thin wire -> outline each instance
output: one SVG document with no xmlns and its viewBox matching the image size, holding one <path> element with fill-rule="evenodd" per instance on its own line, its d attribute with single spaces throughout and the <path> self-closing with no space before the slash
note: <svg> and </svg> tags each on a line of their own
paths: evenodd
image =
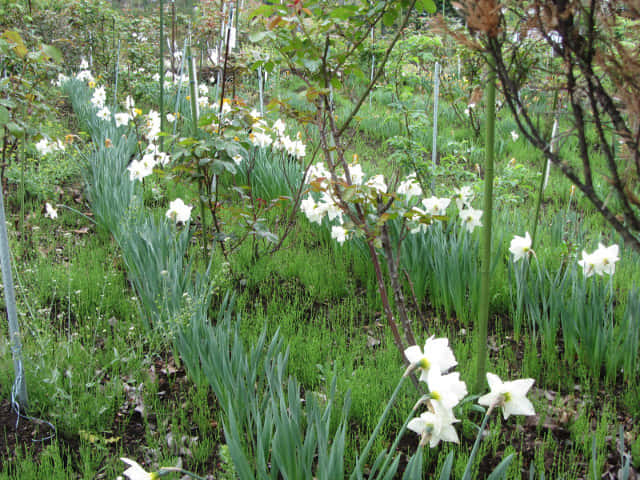
<svg viewBox="0 0 640 480">
<path fill-rule="evenodd" d="M 21 360 L 18 360 L 18 372 L 14 381 L 11 392 L 11 403 L 12 409 L 16 414 L 16 423 L 15 428 L 18 429 L 20 418 L 37 423 L 49 426 L 53 433 L 43 438 L 37 439 L 31 439 L 32 442 L 44 442 L 53 439 L 57 434 L 57 429 L 53 424 L 45 420 L 20 413 L 20 406 L 17 397 L 19 386 L 21 384 L 24 370 Z M 19 353 L 20 348 L 11 346 L 12 353 Z"/>
</svg>

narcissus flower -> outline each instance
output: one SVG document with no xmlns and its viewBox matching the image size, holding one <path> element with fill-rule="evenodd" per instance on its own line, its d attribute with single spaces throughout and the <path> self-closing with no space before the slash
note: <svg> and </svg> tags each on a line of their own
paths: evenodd
<svg viewBox="0 0 640 480">
<path fill-rule="evenodd" d="M 145 154 L 141 160 L 133 160 L 127 168 L 129 172 L 131 181 L 139 180 L 143 180 L 147 176 L 153 174 L 153 168 L 155 165 L 155 159 L 153 154 Z"/>
<path fill-rule="evenodd" d="M 434 368 L 442 374 L 457 364 L 454 354 L 449 346 L 447 338 L 436 338 L 433 336 L 426 341 L 424 351 L 419 346 L 415 345 L 408 347 L 404 352 L 405 357 L 410 364 L 410 368 L 417 368 L 421 370 L 420 380 L 426 382 L 428 378 L 428 373 L 431 368 Z"/>
<path fill-rule="evenodd" d="M 111 112 L 108 107 L 105 106 L 98 111 L 96 115 L 103 120 L 106 121 L 110 120 L 111 116 Z"/>
<path fill-rule="evenodd" d="M 145 471 L 143 467 L 136 462 L 130 459 L 126 458 L 119 458 L 130 467 L 122 473 L 130 480 L 155 480 L 160 478 L 158 474 L 154 472 L 149 472 Z"/>
<path fill-rule="evenodd" d="M 114 115 L 116 127 L 125 126 L 130 122 L 131 118 L 130 114 L 125 112 L 120 112 L 122 113 L 117 113 Z"/>
<path fill-rule="evenodd" d="M 334 225 L 332 228 L 331 233 L 331 237 L 337 241 L 338 243 L 343 244 L 347 238 L 348 235 L 348 231 L 344 228 L 343 227 L 338 225 Z"/>
<path fill-rule="evenodd" d="M 364 178 L 364 173 L 362 168 L 360 164 L 350 164 L 348 165 L 351 181 L 353 185 L 360 185 Z"/>
<path fill-rule="evenodd" d="M 467 208 L 460 211 L 459 213 L 464 225 L 469 232 L 473 232 L 476 226 L 482 226 L 480 219 L 484 211 L 471 208 Z"/>
<path fill-rule="evenodd" d="M 170 203 L 169 209 L 166 214 L 167 217 L 174 220 L 177 223 L 185 223 L 190 220 L 191 211 L 193 207 L 185 204 L 182 199 L 178 198 Z"/>
<path fill-rule="evenodd" d="M 320 207 L 310 195 L 306 199 L 302 200 L 300 207 L 302 212 L 306 215 L 310 222 L 321 224 L 323 218 L 326 213 L 326 210 Z"/>
<path fill-rule="evenodd" d="M 504 382 L 496 375 L 492 373 L 487 373 L 486 376 L 491 392 L 477 399 L 479 404 L 488 407 L 501 405 L 505 421 L 511 415 L 535 415 L 535 411 L 533 405 L 526 397 L 526 395 L 534 383 L 534 379 L 529 378 L 506 382 Z"/>
<path fill-rule="evenodd" d="M 383 176 L 379 174 L 372 177 L 367 180 L 366 185 L 380 193 L 385 193 L 387 189 L 387 185 L 386 184 Z"/>
<path fill-rule="evenodd" d="M 455 193 L 453 197 L 459 210 L 463 210 L 465 207 L 469 207 L 474 195 L 472 188 L 469 186 L 464 186 L 459 189 L 453 188 Z"/>
<path fill-rule="evenodd" d="M 397 192 L 399 194 L 405 195 L 408 202 L 413 196 L 422 196 L 423 192 L 419 182 L 417 182 L 415 173 L 411 173 L 403 182 L 401 182 L 398 187 Z"/>
<path fill-rule="evenodd" d="M 429 390 L 429 394 L 433 403 L 439 403 L 443 408 L 451 409 L 461 401 L 468 393 L 465 382 L 461 381 L 459 372 L 454 372 L 443 376 L 440 371 L 432 368 L 428 370 L 427 379 L 427 383 Z"/>
<path fill-rule="evenodd" d="M 45 203 L 45 217 L 47 217 L 51 219 L 55 219 L 59 216 L 58 215 L 57 211 L 49 202 Z"/>
<path fill-rule="evenodd" d="M 513 261 L 516 262 L 527 255 L 531 251 L 532 240 L 528 231 L 524 237 L 516 236 L 511 240 L 509 251 L 514 255 Z"/>
<path fill-rule="evenodd" d="M 422 203 L 425 208 L 426 212 L 430 215 L 437 216 L 441 216 L 445 215 L 451 200 L 448 198 L 440 198 L 434 196 L 422 200 Z"/>
<path fill-rule="evenodd" d="M 96 107 L 100 109 L 104 107 L 105 106 L 106 98 L 106 92 L 104 87 L 99 87 L 94 90 L 91 100 L 91 103 Z"/>
<path fill-rule="evenodd" d="M 406 427 L 421 436 L 420 444 L 425 445 L 429 443 L 430 448 L 436 447 L 441 440 L 450 442 L 459 443 L 458 435 L 452 424 L 460 421 L 454 417 L 451 410 L 442 407 L 436 404 L 432 404 L 434 408 L 433 412 L 429 411 L 423 413 L 418 417 L 411 419 Z"/>
<path fill-rule="evenodd" d="M 250 139 L 253 145 L 259 147 L 264 148 L 269 146 L 274 140 L 267 134 L 263 133 L 259 131 L 255 131 L 250 135 Z"/>
<path fill-rule="evenodd" d="M 615 264 L 619 259 L 619 248 L 617 244 L 607 247 L 600 243 L 598 249 L 591 254 L 589 254 L 585 251 L 582 252 L 582 259 L 578 263 L 583 269 L 584 277 L 591 277 L 594 273 L 601 276 L 605 274 L 612 275 L 615 273 Z"/>
</svg>

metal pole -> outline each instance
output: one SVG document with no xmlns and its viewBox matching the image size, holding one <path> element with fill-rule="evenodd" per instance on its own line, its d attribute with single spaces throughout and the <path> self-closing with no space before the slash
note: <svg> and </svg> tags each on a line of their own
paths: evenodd
<svg viewBox="0 0 640 480">
<path fill-rule="evenodd" d="M 260 108 L 260 113 L 264 118 L 264 90 L 263 92 L 264 86 L 264 76 L 262 71 L 262 67 L 258 67 L 259 92 Z"/>
<path fill-rule="evenodd" d="M 160 118 L 160 128 L 161 132 L 164 131 L 164 76 L 165 78 L 164 71 L 164 1 L 160 0 L 159 4 L 160 12 L 160 48 L 159 57 L 160 55 L 159 64 L 160 97 L 159 102 Z M 161 151 L 163 150 L 163 141 L 164 137 L 160 136 L 159 140 L 160 144 L 159 146 Z"/>
<path fill-rule="evenodd" d="M 371 84 L 373 82 L 375 67 L 375 62 L 374 41 L 374 27 L 372 27 L 371 30 L 371 40 L 372 54 L 371 67 L 370 80 Z M 372 102 L 372 95 L 370 92 L 369 97 L 369 105 L 371 108 Z"/>
<path fill-rule="evenodd" d="M 11 268 L 10 253 L 6 225 L 6 221 L 2 188 L 0 186 L 0 260 L 8 321 L 9 331 L 15 374 L 15 379 L 12 391 L 12 404 L 18 404 L 17 412 L 24 411 L 28 405 L 28 399 L 26 387 L 26 382 L 24 374 L 24 364 L 22 354 L 22 346 L 18 323 L 14 287 Z"/>
<path fill-rule="evenodd" d="M 434 173 L 437 162 L 437 137 L 438 115 L 439 82 L 440 68 L 439 62 L 436 62 L 435 66 L 434 81 L 434 100 L 433 123 L 432 153 L 432 162 L 434 169 Z M 432 176 L 432 180 L 431 189 L 434 194 L 435 186 L 435 178 L 436 177 Z"/>
<path fill-rule="evenodd" d="M 115 111 L 117 104 L 117 94 L 118 86 L 119 68 L 120 46 L 120 40 L 118 37 L 118 44 L 116 60 L 115 71 L 115 75 L 114 98 L 113 107 L 114 111 Z"/>
</svg>

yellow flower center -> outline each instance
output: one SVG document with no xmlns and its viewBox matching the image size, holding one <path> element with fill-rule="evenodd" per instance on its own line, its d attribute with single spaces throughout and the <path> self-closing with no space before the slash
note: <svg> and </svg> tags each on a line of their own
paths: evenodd
<svg viewBox="0 0 640 480">
<path fill-rule="evenodd" d="M 427 370 L 430 368 L 430 364 L 427 358 L 422 358 L 419 362 L 420 368 Z"/>
<path fill-rule="evenodd" d="M 439 400 L 441 400 L 441 396 L 438 392 L 434 391 L 430 392 L 431 399 L 438 401 Z"/>
</svg>

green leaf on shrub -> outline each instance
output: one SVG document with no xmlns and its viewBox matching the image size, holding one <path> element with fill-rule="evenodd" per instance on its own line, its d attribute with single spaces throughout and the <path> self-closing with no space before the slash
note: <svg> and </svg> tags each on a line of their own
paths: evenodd
<svg viewBox="0 0 640 480">
<path fill-rule="evenodd" d="M 345 20 L 349 18 L 357 13 L 357 6 L 342 6 L 335 9 L 330 13 L 330 17 L 338 19 Z"/>
<path fill-rule="evenodd" d="M 258 16 L 263 16 L 267 17 L 272 15 L 276 10 L 276 7 L 269 5 L 264 4 L 266 5 L 262 5 L 253 11 L 249 16 L 250 20 Z"/>
<path fill-rule="evenodd" d="M 269 39 L 274 39 L 275 37 L 273 33 L 274 32 L 266 31 L 262 31 L 260 32 L 253 32 L 249 34 L 249 38 L 250 42 L 254 43 L 258 43 L 263 41 L 268 38 Z"/>
<path fill-rule="evenodd" d="M 21 126 L 14 122 L 7 122 L 6 127 L 12 135 L 13 135 L 17 138 L 20 138 L 24 136 L 24 130 Z"/>
<path fill-rule="evenodd" d="M 436 6 L 433 0 L 417 0 L 416 5 L 416 9 L 419 11 L 426 11 L 432 14 L 436 12 Z"/>
<path fill-rule="evenodd" d="M 8 123 L 10 118 L 10 114 L 8 110 L 3 106 L 0 106 L 0 127 L 2 127 Z"/>
<path fill-rule="evenodd" d="M 383 15 L 383 24 L 388 27 L 391 27 L 396 19 L 398 14 L 397 10 L 393 9 L 392 9 Z"/>
<path fill-rule="evenodd" d="M 44 44 L 42 46 L 42 52 L 43 52 L 52 60 L 56 63 L 60 63 L 62 60 L 62 55 L 59 49 L 53 46 Z"/>
</svg>

